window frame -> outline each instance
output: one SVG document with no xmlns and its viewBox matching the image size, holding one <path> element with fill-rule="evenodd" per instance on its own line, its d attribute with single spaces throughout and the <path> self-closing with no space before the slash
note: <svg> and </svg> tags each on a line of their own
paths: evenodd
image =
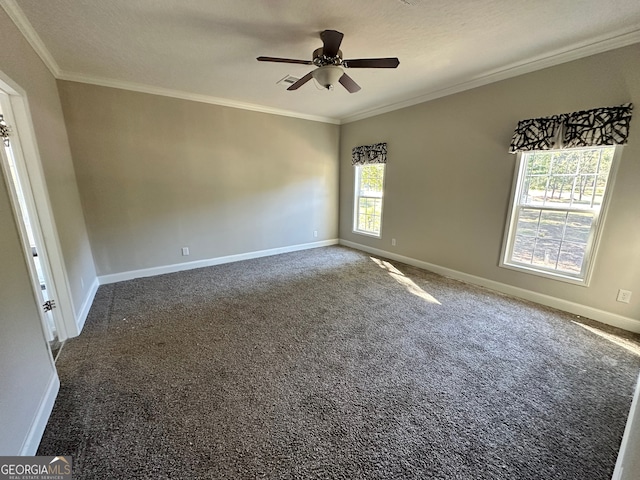
<svg viewBox="0 0 640 480">
<path fill-rule="evenodd" d="M 559 271 L 554 271 L 534 266 L 529 266 L 512 260 L 519 209 L 529 207 L 521 204 L 522 190 L 525 183 L 523 176 L 526 166 L 525 155 L 569 150 L 556 149 L 541 151 L 517 152 L 506 225 L 503 238 L 499 266 L 505 268 L 538 276 L 581 286 L 588 287 L 591 281 L 609 206 L 616 179 L 622 148 L 618 145 L 602 145 L 604 146 L 582 147 L 570 150 L 582 150 L 602 148 L 614 148 L 611 165 L 604 194 L 599 209 L 586 210 L 594 213 L 594 217 L 583 259 L 583 266 L 580 274 L 573 275 Z M 552 208 L 542 207 L 539 209 L 563 212 L 572 211 L 572 209 Z"/>
<path fill-rule="evenodd" d="M 353 212 L 352 233 L 380 239 L 382 236 L 382 231 L 384 208 L 384 195 L 386 179 L 386 163 L 376 163 L 372 164 L 367 164 L 355 165 L 355 178 L 353 204 Z M 382 189 L 380 199 L 380 230 L 377 234 L 373 232 L 358 229 L 359 209 L 359 201 L 362 196 L 360 194 L 360 184 L 362 173 L 362 167 L 383 165 Z"/>
</svg>

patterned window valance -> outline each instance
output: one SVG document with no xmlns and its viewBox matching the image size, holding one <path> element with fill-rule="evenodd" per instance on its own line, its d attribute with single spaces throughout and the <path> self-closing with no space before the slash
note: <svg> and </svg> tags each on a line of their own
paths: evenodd
<svg viewBox="0 0 640 480">
<path fill-rule="evenodd" d="M 0 138 L 2 138 L 3 143 L 8 147 L 10 143 L 9 144 L 10 129 L 8 125 L 6 123 L 2 114 L 0 114 Z"/>
<path fill-rule="evenodd" d="M 352 150 L 352 165 L 360 165 L 382 163 L 387 163 L 387 143 L 378 143 L 377 144 L 354 147 Z"/>
<path fill-rule="evenodd" d="M 509 152 L 514 153 L 522 151 L 542 150 L 610 145 L 625 145 L 627 141 L 633 106 L 630 102 L 619 106 L 601 108 L 547 117 L 524 120 L 519 122 L 512 139 Z"/>
</svg>

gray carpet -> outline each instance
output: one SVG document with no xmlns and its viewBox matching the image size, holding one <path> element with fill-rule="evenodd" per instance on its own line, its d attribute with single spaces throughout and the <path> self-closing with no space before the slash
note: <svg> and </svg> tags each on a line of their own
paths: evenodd
<svg viewBox="0 0 640 480">
<path fill-rule="evenodd" d="M 374 261 L 368 254 L 341 247 L 329 247 L 101 286 L 81 337 L 68 341 L 57 362 L 62 388 L 37 454 L 74 456 L 74 479 L 170 478 L 175 479 L 604 479 L 611 478 L 640 366 L 640 356 L 573 321 L 575 317 L 393 262 Z M 619 342 L 637 349 L 638 337 L 629 334 Z M 605 327 L 608 335 L 621 332 Z"/>
</svg>

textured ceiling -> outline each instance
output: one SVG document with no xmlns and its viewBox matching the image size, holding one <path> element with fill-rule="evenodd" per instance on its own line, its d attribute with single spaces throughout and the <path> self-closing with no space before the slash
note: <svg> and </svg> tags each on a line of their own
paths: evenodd
<svg viewBox="0 0 640 480">
<path fill-rule="evenodd" d="M 297 0 L 0 0 L 6 10 L 25 17 L 52 58 L 57 77 L 135 88 L 146 86 L 219 99 L 336 120 L 350 120 L 369 112 L 458 89 L 606 49 L 640 41 L 640 1 L 631 0 Z M 320 91 L 312 81 L 292 93 L 276 82 L 289 74 L 300 78 L 315 66 L 256 62 L 259 55 L 309 59 L 314 49 L 320 47 L 319 31 L 333 28 L 346 34 L 341 47 L 345 58 L 399 56 L 400 66 L 396 69 L 352 69 L 347 71 L 363 90 L 351 95 L 341 88 L 330 91 Z"/>
</svg>

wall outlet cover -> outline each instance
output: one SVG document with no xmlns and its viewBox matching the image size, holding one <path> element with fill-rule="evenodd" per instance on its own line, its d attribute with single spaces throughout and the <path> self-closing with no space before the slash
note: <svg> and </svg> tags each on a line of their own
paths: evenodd
<svg viewBox="0 0 640 480">
<path fill-rule="evenodd" d="M 627 290 L 620 289 L 619 288 L 618 293 L 616 300 L 619 302 L 626 303 L 630 303 L 632 292 Z"/>
</svg>

